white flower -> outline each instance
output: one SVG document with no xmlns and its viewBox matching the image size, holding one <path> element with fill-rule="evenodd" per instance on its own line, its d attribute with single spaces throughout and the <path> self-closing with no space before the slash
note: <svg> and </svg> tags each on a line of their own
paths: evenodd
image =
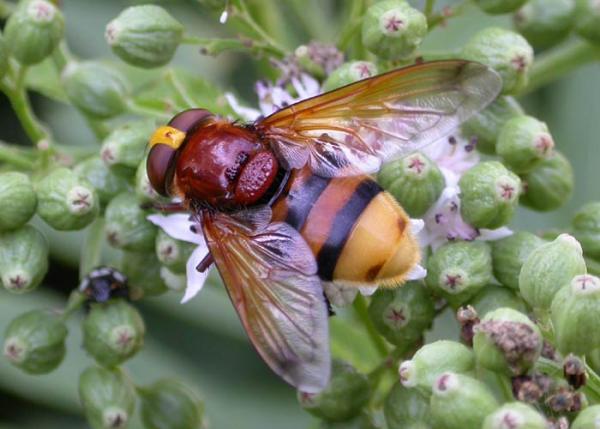
<svg viewBox="0 0 600 429">
<path fill-rule="evenodd" d="M 186 272 L 187 282 L 184 295 L 182 301 L 183 304 L 192 298 L 201 290 L 210 270 L 206 269 L 202 274 L 196 268 L 200 263 L 209 253 L 209 252 L 199 224 L 191 220 L 189 214 L 178 214 L 166 215 L 157 214 L 148 216 L 148 220 L 164 230 L 167 234 L 176 239 L 192 243 L 198 245 L 189 258 L 186 265 Z"/>
</svg>

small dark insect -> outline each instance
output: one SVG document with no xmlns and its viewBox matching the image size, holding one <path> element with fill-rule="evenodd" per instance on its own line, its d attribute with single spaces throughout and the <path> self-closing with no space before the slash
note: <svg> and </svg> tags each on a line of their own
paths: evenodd
<svg viewBox="0 0 600 429">
<path fill-rule="evenodd" d="M 112 298 L 129 298 L 129 290 L 126 276 L 112 267 L 100 266 L 91 271 L 82 281 L 79 286 L 79 291 L 85 295 L 89 302 L 101 303 L 107 301 Z"/>
</svg>

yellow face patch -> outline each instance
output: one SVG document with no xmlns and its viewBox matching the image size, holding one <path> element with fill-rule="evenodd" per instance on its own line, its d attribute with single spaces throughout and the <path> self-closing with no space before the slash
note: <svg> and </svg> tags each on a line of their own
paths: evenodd
<svg viewBox="0 0 600 429">
<path fill-rule="evenodd" d="M 161 126 L 154 132 L 149 142 L 150 148 L 157 144 L 164 144 L 169 146 L 175 150 L 179 148 L 187 134 L 175 128 L 168 126 Z"/>
</svg>

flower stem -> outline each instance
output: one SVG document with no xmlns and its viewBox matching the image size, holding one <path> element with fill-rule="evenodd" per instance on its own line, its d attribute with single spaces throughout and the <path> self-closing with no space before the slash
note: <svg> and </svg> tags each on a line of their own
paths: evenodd
<svg viewBox="0 0 600 429">
<path fill-rule="evenodd" d="M 4 162 L 12 165 L 18 168 L 28 170 L 33 170 L 34 166 L 34 162 L 27 157 L 19 153 L 17 149 L 8 144 L 0 142 L 0 162 Z"/>
<path fill-rule="evenodd" d="M 367 332 L 372 343 L 381 357 L 386 358 L 390 352 L 385 342 L 376 330 L 369 316 L 366 302 L 364 297 L 359 293 L 353 303 L 354 312 L 357 318 L 363 325 Z"/>
<path fill-rule="evenodd" d="M 95 220 L 89 227 L 83 243 L 83 250 L 80 257 L 79 276 L 81 280 L 95 267 L 99 265 L 101 261 L 102 251 L 102 246 L 104 242 L 104 219 L 99 216 Z"/>
<path fill-rule="evenodd" d="M 282 46 L 268 34 L 264 30 L 251 15 L 245 0 L 236 0 L 236 7 L 233 12 L 232 17 L 236 18 L 254 33 L 264 44 L 268 46 L 270 51 L 279 58 L 283 58 L 287 53 L 286 49 Z"/>
<path fill-rule="evenodd" d="M 345 51 L 349 46 L 351 41 L 357 36 L 360 25 L 362 21 L 362 17 L 366 8 L 365 0 L 354 0 L 351 5 L 349 16 L 343 22 L 347 22 L 340 32 L 337 44 L 338 48 L 342 51 Z"/>
<path fill-rule="evenodd" d="M 585 64 L 600 60 L 600 48 L 582 40 L 573 40 L 546 52 L 537 57 L 533 65 L 530 75 L 529 83 L 524 92 L 526 93 L 531 92 L 563 76 Z"/>
<path fill-rule="evenodd" d="M 69 317 L 83 305 L 86 299 L 84 295 L 80 292 L 78 290 L 74 290 L 70 295 L 67 304 L 66 308 L 64 309 L 60 318 L 62 321 L 66 321 Z"/>
<path fill-rule="evenodd" d="M 429 19 L 430 16 L 432 15 L 436 0 L 426 0 L 425 4 L 424 11 L 425 16 Z"/>
<path fill-rule="evenodd" d="M 171 119 L 172 115 L 165 112 L 158 111 L 158 110 L 145 107 L 138 104 L 133 100 L 129 100 L 127 103 L 128 110 L 132 113 L 137 114 L 141 116 L 149 116 L 160 120 L 167 121 Z"/>
</svg>

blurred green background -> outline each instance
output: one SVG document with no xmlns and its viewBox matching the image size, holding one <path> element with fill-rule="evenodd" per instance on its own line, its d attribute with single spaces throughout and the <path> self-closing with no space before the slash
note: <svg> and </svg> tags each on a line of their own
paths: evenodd
<svg viewBox="0 0 600 429">
<path fill-rule="evenodd" d="M 313 420 L 296 404 L 295 391 L 274 376 L 260 360 L 247 341 L 232 307 L 216 280 L 195 299 L 182 307 L 176 294 L 145 300 L 140 306 L 149 328 L 144 350 L 126 365 L 136 382 L 147 383 L 164 376 L 176 376 L 195 387 L 204 396 L 210 428 L 308 428 Z M 561 209 L 548 215 L 521 209 L 513 226 L 536 231 L 547 228 L 566 226 L 573 211 L 587 200 L 600 200 L 600 63 L 585 67 L 521 100 L 530 113 L 547 122 L 558 146 L 573 163 L 576 179 L 576 189 L 572 199 Z M 46 376 L 26 376 L 0 358 L 0 429 L 17 428 L 81 428 L 87 425 L 80 415 L 77 393 L 77 378 L 82 369 L 92 363 L 81 347 L 81 338 L 78 320 L 71 320 L 67 358 L 58 371 Z M 83 233 L 54 233 L 47 229 L 51 241 L 53 262 L 45 287 L 29 295 L 15 297 L 0 290 L 0 331 L 16 316 L 29 309 L 64 305 L 66 293 L 78 284 L 77 263 Z M 101 58 L 116 62 L 104 40 L 104 26 L 125 7 L 137 2 L 118 0 L 62 0 L 62 5 L 66 19 L 68 42 L 73 52 L 82 59 Z M 265 75 L 261 63 L 243 55 L 226 54 L 217 58 L 202 56 L 196 48 L 184 46 L 179 49 L 175 63 L 225 89 L 239 94 L 251 105 L 255 104 L 253 82 Z M 324 41 L 333 40 L 341 18 L 337 12 L 344 1 L 253 0 L 267 11 L 284 44 L 293 47 L 308 40 L 302 31 L 292 32 L 281 20 L 281 15 L 294 22 L 304 19 L 306 27 L 312 27 Z M 34 94 L 33 101 L 36 111 L 51 128 L 58 141 L 65 144 L 94 146 L 96 141 L 83 120 L 73 108 Z M 463 16 L 451 20 L 448 26 L 435 29 L 425 41 L 423 51 L 459 48 L 477 29 L 492 25 L 512 26 L 508 18 L 491 18 L 470 7 Z M 205 9 L 196 0 L 160 2 L 175 16 L 183 22 L 190 33 L 206 37 L 226 34 L 215 13 Z M 0 96 L 0 140 L 28 144 L 5 98 Z M 305 4 L 307 13 L 302 15 L 294 4 Z M 432 335 L 438 337 L 448 334 L 439 330 Z M 415 6 L 422 7 L 423 1 L 412 1 Z M 136 421 L 132 428 L 141 427 Z"/>
</svg>

